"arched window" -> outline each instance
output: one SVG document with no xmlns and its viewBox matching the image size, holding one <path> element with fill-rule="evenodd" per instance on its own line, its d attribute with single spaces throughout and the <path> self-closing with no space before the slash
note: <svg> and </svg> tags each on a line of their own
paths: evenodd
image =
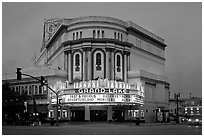
<svg viewBox="0 0 204 137">
<path fill-rule="evenodd" d="M 120 59 L 120 55 L 117 55 L 117 65 L 116 63 L 117 68 L 117 72 L 120 72 L 121 71 L 121 67 L 120 69 L 121 65 L 120 61 L 121 63 Z"/>
<path fill-rule="evenodd" d="M 102 31 L 102 38 L 104 38 L 104 31 Z"/>
<path fill-rule="evenodd" d="M 114 39 L 116 39 L 116 32 L 114 32 Z"/>
<path fill-rule="evenodd" d="M 118 41 L 120 38 L 120 34 L 118 32 Z"/>
<path fill-rule="evenodd" d="M 73 40 L 75 40 L 75 33 L 73 33 Z"/>
<path fill-rule="evenodd" d="M 80 40 L 82 37 L 82 31 L 80 31 Z"/>
<path fill-rule="evenodd" d="M 121 42 L 123 39 L 123 35 L 121 33 Z"/>
<path fill-rule="evenodd" d="M 101 55 L 102 54 L 98 53 L 96 55 L 96 70 L 99 70 L 97 71 L 101 70 Z"/>
<path fill-rule="evenodd" d="M 100 38 L 100 31 L 98 29 L 97 34 L 97 38 Z"/>
<path fill-rule="evenodd" d="M 80 70 L 79 65 L 80 67 L 80 63 L 79 54 L 76 54 L 75 57 L 75 71 L 79 71 Z"/>
<path fill-rule="evenodd" d="M 95 38 L 96 33 L 94 29 L 93 32 L 93 38 Z"/>
</svg>

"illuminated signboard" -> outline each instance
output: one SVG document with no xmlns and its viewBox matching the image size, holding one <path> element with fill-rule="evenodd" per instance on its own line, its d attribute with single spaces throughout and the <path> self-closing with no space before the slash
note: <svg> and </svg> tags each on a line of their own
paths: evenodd
<svg viewBox="0 0 204 137">
<path fill-rule="evenodd" d="M 132 94 L 126 94 L 128 95 L 120 94 L 74 94 L 70 95 L 64 95 L 62 98 L 63 102 L 69 103 L 76 102 L 93 102 L 98 103 L 96 102 L 113 103 L 134 103 L 143 104 L 143 101 L 140 96 Z"/>
<path fill-rule="evenodd" d="M 62 103 L 79 103 L 86 102 L 88 103 L 93 102 L 99 103 L 97 102 L 108 103 L 134 103 L 143 104 L 144 93 L 144 89 L 141 83 L 137 83 L 133 88 L 129 83 L 115 81 L 106 79 L 97 79 L 99 80 L 82 81 L 78 83 L 73 83 L 75 84 L 71 87 L 68 83 L 68 82 L 63 83 L 59 82 L 57 86 L 55 86 L 55 89 L 61 87 L 61 90 L 64 90 L 63 95 L 62 94 L 60 98 L 62 98 Z M 56 102 L 56 100 L 54 101 L 53 99 L 52 103 Z M 72 93 L 68 91 L 73 91 Z"/>
</svg>

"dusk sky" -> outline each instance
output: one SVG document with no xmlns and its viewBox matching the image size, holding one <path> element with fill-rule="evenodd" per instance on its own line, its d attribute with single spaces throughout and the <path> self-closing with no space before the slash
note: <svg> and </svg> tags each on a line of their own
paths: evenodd
<svg viewBox="0 0 204 137">
<path fill-rule="evenodd" d="M 55 18 L 72 18 L 84 16 L 107 16 L 120 19 L 124 21 L 131 21 L 165 39 L 165 43 L 167 46 L 165 53 L 166 61 L 165 72 L 170 81 L 171 87 L 171 98 L 175 92 L 180 92 L 182 98 L 189 97 L 190 91 L 194 97 L 202 97 L 202 3 L 159 3 L 140 3 L 136 2 L 130 3 L 89 3 L 91 2 L 81 3 L 77 3 L 3 3 L 2 6 L 2 75 L 6 74 L 15 73 L 17 67 L 32 67 L 32 58 L 35 53 L 39 53 L 42 44 L 43 24 L 44 19 Z"/>
</svg>

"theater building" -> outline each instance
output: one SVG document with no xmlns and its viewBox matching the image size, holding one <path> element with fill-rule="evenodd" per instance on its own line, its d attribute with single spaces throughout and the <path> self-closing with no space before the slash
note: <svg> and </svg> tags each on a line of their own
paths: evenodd
<svg viewBox="0 0 204 137">
<path fill-rule="evenodd" d="M 147 122 L 155 122 L 156 120 L 158 111 L 168 110 L 169 104 L 170 84 L 164 74 L 165 68 L 165 51 L 166 45 L 163 39 L 147 30 L 130 21 L 124 21 L 114 18 L 98 16 L 89 16 L 70 19 L 66 19 L 58 18 L 45 20 L 44 25 L 43 42 L 40 54 L 35 61 L 35 65 L 31 68 L 22 69 L 22 73 L 30 74 L 36 77 L 44 76 L 47 81 L 48 85 L 58 92 L 60 105 L 58 112 L 58 116 L 60 120 L 69 121 L 125 121 L 139 117 Z M 7 75 L 7 80 L 11 82 L 11 87 L 20 94 L 24 92 L 35 97 L 37 106 L 44 106 L 48 119 L 57 117 L 56 106 L 56 95 L 44 87 L 41 87 L 39 82 L 30 78 L 24 77 L 21 81 L 17 81 L 15 77 L 9 79 Z M 28 100 L 28 104 L 32 105 L 32 100 Z M 44 94 L 44 98 L 40 97 Z"/>
</svg>

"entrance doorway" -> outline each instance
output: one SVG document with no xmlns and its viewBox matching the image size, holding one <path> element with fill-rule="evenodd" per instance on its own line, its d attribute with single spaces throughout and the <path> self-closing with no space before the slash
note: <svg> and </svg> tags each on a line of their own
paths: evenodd
<svg viewBox="0 0 204 137">
<path fill-rule="evenodd" d="M 107 110 L 90 110 L 90 121 L 107 121 Z"/>
<path fill-rule="evenodd" d="M 113 110 L 113 116 L 112 117 L 114 121 L 120 121 L 118 122 L 124 121 L 124 110 Z"/>
<path fill-rule="evenodd" d="M 71 121 L 84 121 L 85 119 L 85 110 L 71 110 Z"/>
</svg>

